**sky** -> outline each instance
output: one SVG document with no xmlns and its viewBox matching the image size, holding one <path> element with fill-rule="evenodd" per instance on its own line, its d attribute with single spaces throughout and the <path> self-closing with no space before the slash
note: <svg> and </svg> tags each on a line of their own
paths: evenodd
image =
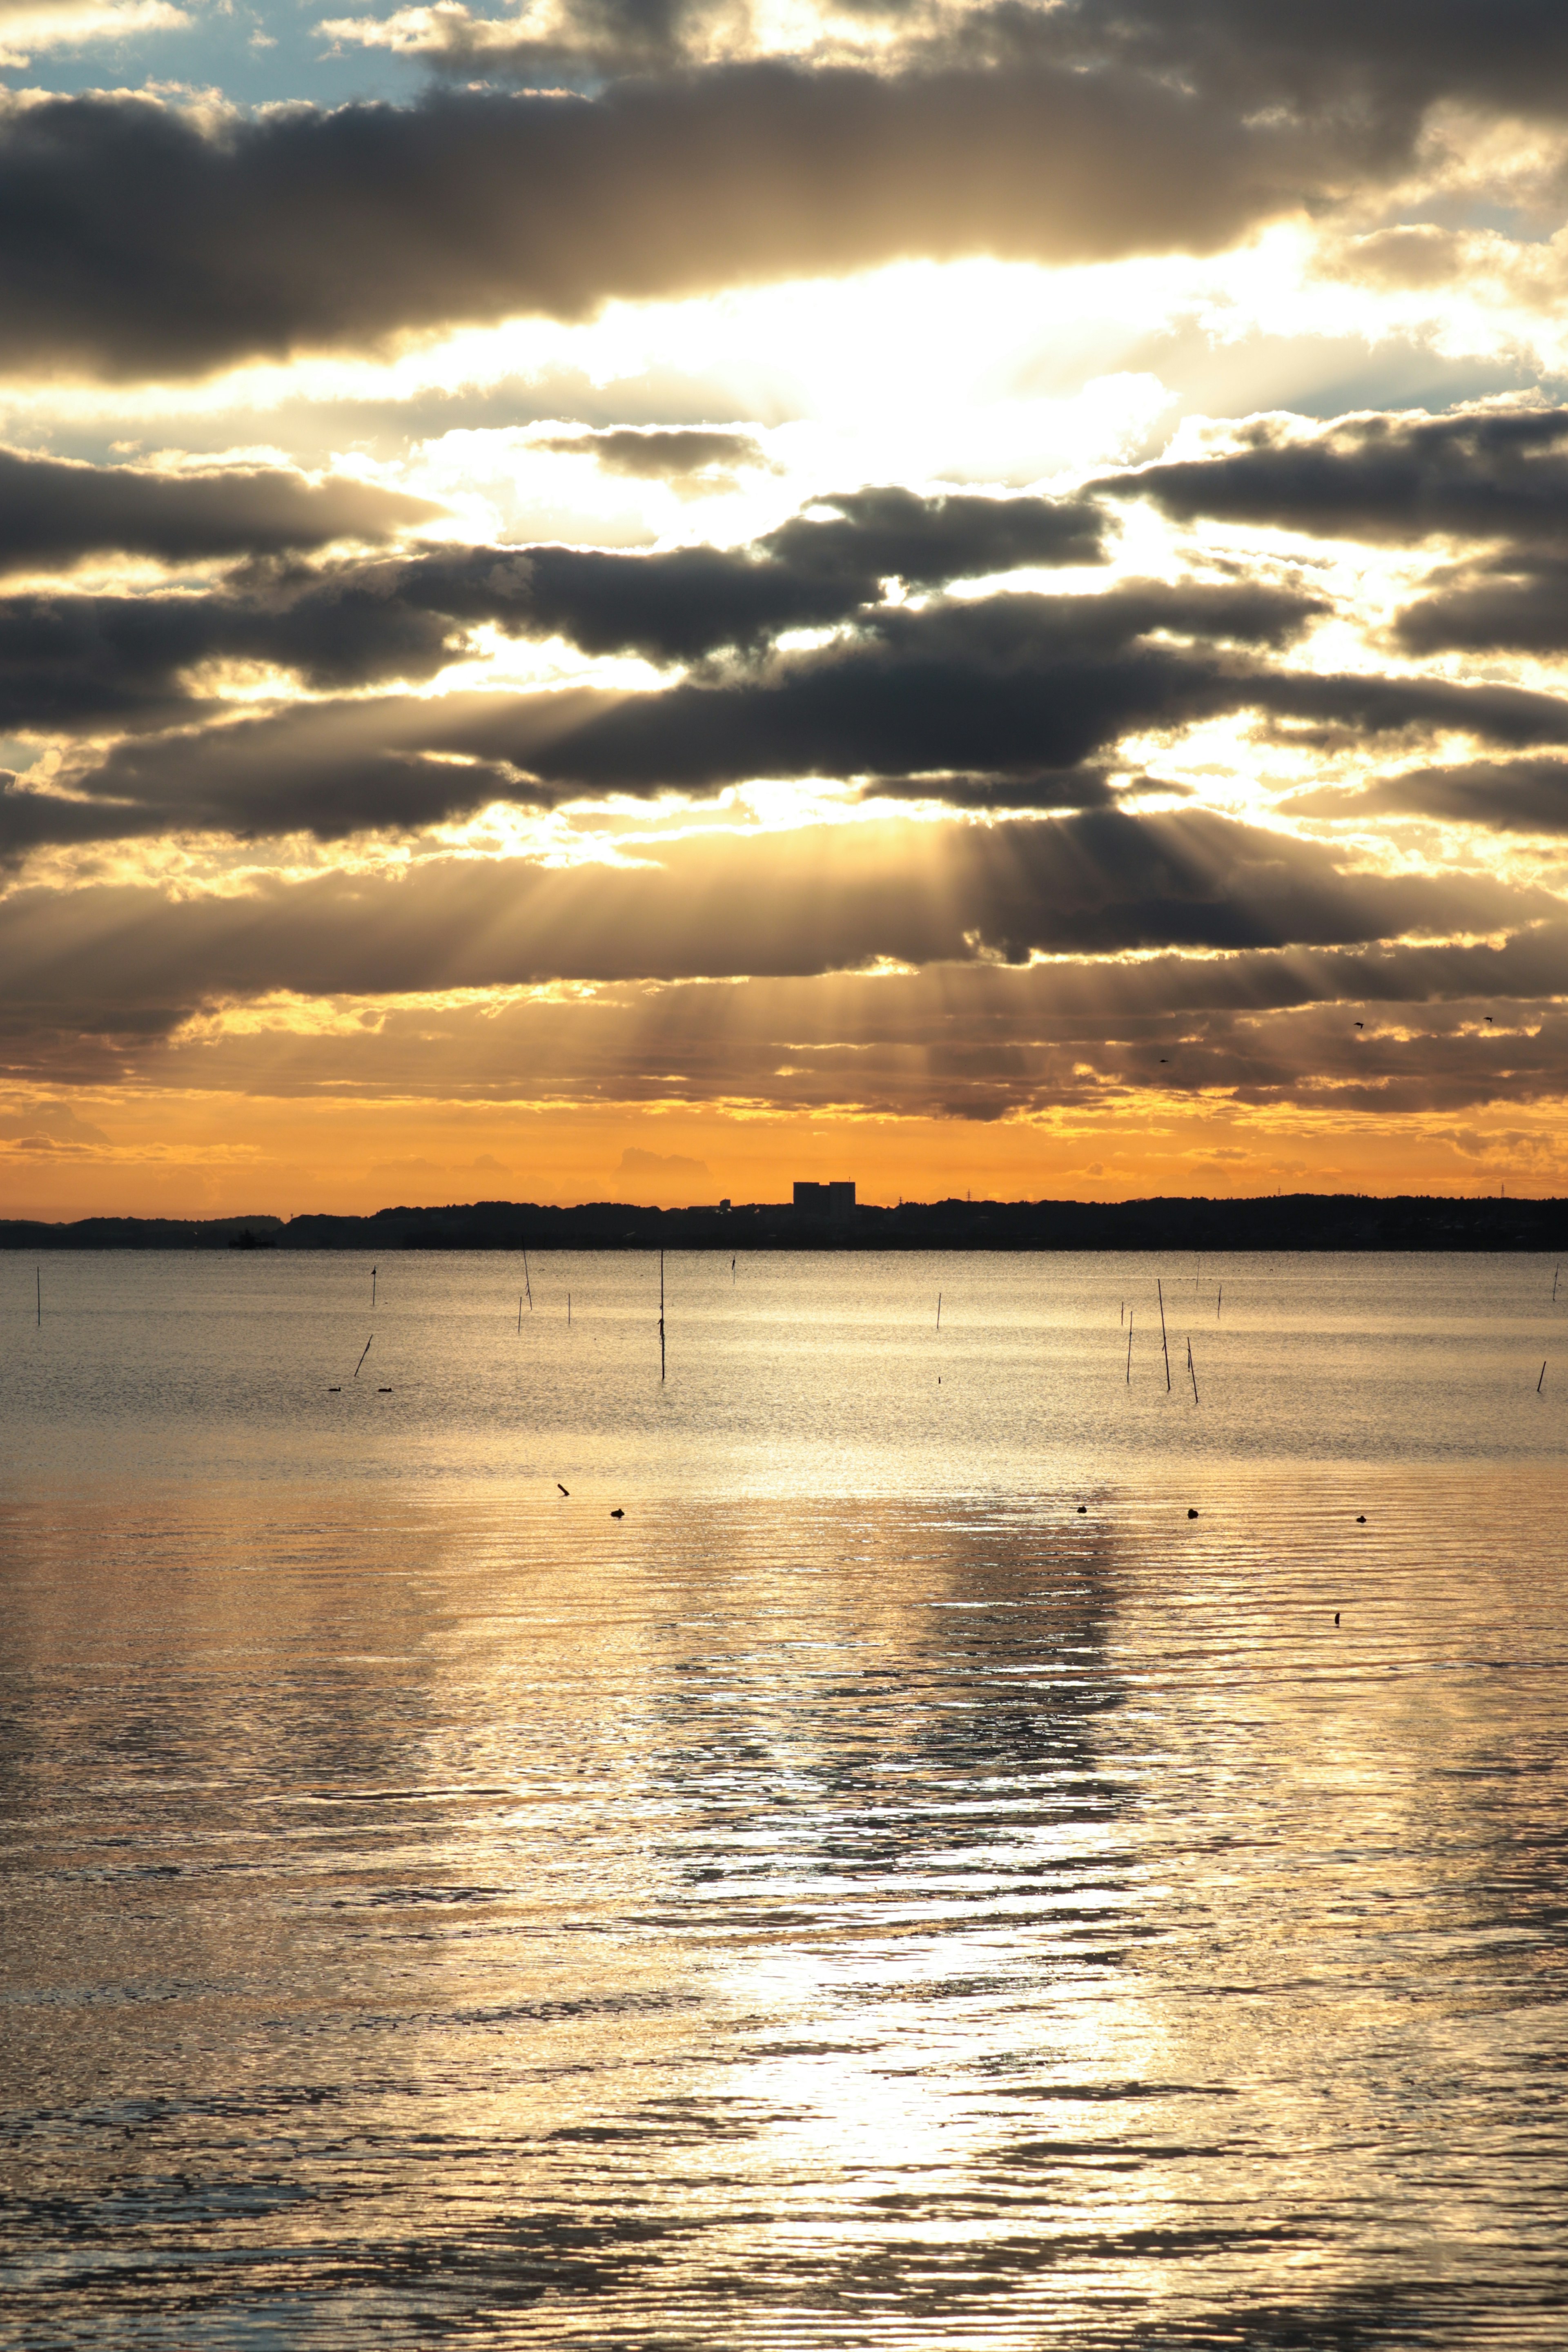
<svg viewBox="0 0 1568 2352">
<path fill-rule="evenodd" d="M 478 1200 L 779 1201 L 795 1177 L 856 1180 L 862 1200 L 1568 1190 L 1568 13 L 1544 0 L 542 0 L 491 13 L 457 0 L 331 14 L 335 0 L 0 0 L 0 1215 L 289 1213 Z"/>
</svg>

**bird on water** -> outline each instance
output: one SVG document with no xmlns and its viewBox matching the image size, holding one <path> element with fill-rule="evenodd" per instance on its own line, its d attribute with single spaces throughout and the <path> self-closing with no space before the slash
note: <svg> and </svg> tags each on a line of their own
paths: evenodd
<svg viewBox="0 0 1568 2352">
<path fill-rule="evenodd" d="M 616 1520 L 622 1519 L 625 1515 L 623 1508 L 617 1507 L 612 1509 L 610 1513 L 611 1517 Z"/>
</svg>

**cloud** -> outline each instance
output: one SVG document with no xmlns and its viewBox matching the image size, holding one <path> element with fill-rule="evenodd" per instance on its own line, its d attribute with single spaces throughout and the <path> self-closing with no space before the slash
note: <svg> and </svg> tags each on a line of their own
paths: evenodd
<svg viewBox="0 0 1568 2352">
<path fill-rule="evenodd" d="M 709 1166 L 701 1160 L 678 1154 L 658 1154 L 640 1148 L 625 1148 L 613 1183 L 614 1199 L 652 1205 L 689 1205 L 715 1199 L 718 1189 Z"/>
<path fill-rule="evenodd" d="M 638 866 L 550 867 L 515 859 L 428 858 L 402 872 L 262 879 L 245 890 L 169 898 L 152 887 L 17 888 L 0 903 L 0 1003 L 9 1032 L 166 1033 L 203 1006 L 276 993 L 376 996 L 540 985 L 842 972 L 870 965 L 1024 965 L 1034 953 L 1071 958 L 1170 951 L 1315 950 L 1458 934 L 1486 937 L 1562 922 L 1559 899 L 1474 873 L 1379 875 L 1343 870 L 1323 846 L 1195 811 L 1142 816 L 1103 810 L 1051 818 L 943 825 L 866 823 L 775 835 L 694 836 L 644 854 Z"/>
<path fill-rule="evenodd" d="M 777 470 L 752 434 L 704 427 L 615 427 L 539 440 L 531 446 L 557 454 L 590 456 L 607 472 L 642 478 L 684 481 L 694 476 L 721 475 L 724 479 L 742 469 Z"/>
<path fill-rule="evenodd" d="M 1494 943 L 1447 940 L 1047 962 L 1019 968 L 980 959 L 907 971 L 744 978 L 720 989 L 704 982 L 605 984 L 510 996 L 335 999 L 336 1018 L 279 998 L 229 1026 L 220 1012 L 182 1029 L 165 989 L 154 988 L 153 1009 L 110 1006 L 99 1025 L 71 1022 L 82 1000 L 8 1003 L 0 1020 L 0 1055 L 15 1074 L 39 1069 L 56 1085 L 123 1076 L 182 1089 L 404 1103 L 417 1097 L 494 1104 L 526 1069 L 531 1095 L 562 1107 L 668 1101 L 984 1119 L 1073 1108 L 1138 1118 L 1205 1102 L 1394 1118 L 1487 1101 L 1561 1101 L 1568 1059 L 1568 1016 L 1544 1000 L 1568 993 L 1568 928 L 1560 918 Z M 130 976 L 139 989 L 159 909 L 155 893 L 121 897 L 116 910 L 137 948 Z M 448 1170 L 439 1198 L 505 1191 L 502 1181 Z M 100 906 L 86 929 L 95 932 L 113 918 Z M 1250 1144 L 1245 1119 L 1233 1131 L 1238 1152 Z M 712 1179 L 690 1195 L 712 1199 Z"/>
<path fill-rule="evenodd" d="M 377 1161 L 366 1170 L 366 1182 L 384 1189 L 390 1197 L 388 1205 L 431 1205 L 440 1199 L 440 1205 L 451 1205 L 458 1199 L 466 1205 L 475 1198 L 477 1183 L 497 1197 L 511 1181 L 511 1171 L 488 1152 L 462 1164 L 443 1164 L 417 1156 Z"/>
<path fill-rule="evenodd" d="M 71 567 L 89 555 L 112 552 L 150 557 L 169 564 L 318 549 L 341 540 L 378 540 L 441 514 L 438 506 L 366 483 L 332 476 L 317 483 L 284 467 L 250 467 L 166 474 L 124 467 L 99 467 L 0 449 L 0 572 Z"/>
<path fill-rule="evenodd" d="M 1369 141 L 1402 147 L 1428 108 L 1445 97 L 1534 117 L 1560 118 L 1568 106 L 1568 27 L 1552 0 L 1496 0 L 1483 11 L 1468 0 L 1380 0 L 1374 7 L 1352 0 L 1081 0 L 1065 9 L 1059 33 L 1047 15 L 1042 35 L 1089 56 L 1109 55 L 1152 70 L 1180 73 L 1205 93 L 1224 93 L 1239 110 L 1273 106 L 1325 124 L 1338 112 L 1360 121 Z M 1018 11 L 1025 24 L 1036 30 L 1032 12 Z M 1006 21 L 1014 12 L 999 6 L 994 15 Z"/>
<path fill-rule="evenodd" d="M 1506 686 L 1282 667 L 1273 659 L 1321 608 L 1318 600 L 1264 586 L 1132 583 L 1090 597 L 1014 593 L 869 613 L 851 638 L 729 677 L 694 679 L 658 691 L 367 697 L 305 703 L 216 725 L 134 734 L 62 769 L 48 791 L 13 787 L 0 797 L 0 842 L 15 853 L 41 841 L 101 839 L 160 830 L 232 830 L 249 836 L 305 829 L 329 839 L 361 831 L 418 828 L 503 801 L 539 807 L 611 793 L 703 795 L 756 777 L 822 777 L 910 790 L 910 796 L 971 806 L 1092 806 L 1107 799 L 1104 758 L 1128 732 L 1250 711 L 1293 746 L 1330 751 L 1376 736 L 1417 741 L 1457 732 L 1509 749 L 1568 743 L 1568 701 Z M 250 645 L 297 643 L 305 625 L 296 611 L 284 627 L 249 615 Z M 358 607 L 335 643 L 327 630 L 311 656 L 321 669 L 353 654 Z M 61 616 L 34 614 L 33 660 Z M 116 681 L 110 650 L 90 675 L 106 697 Z"/>
<path fill-rule="evenodd" d="M 910 76 L 766 63 L 616 86 L 598 99 L 438 89 L 410 106 L 287 107 L 253 119 L 186 113 L 140 94 L 11 100 L 0 114 L 0 360 L 13 373 L 84 370 L 112 377 L 197 375 L 242 359 L 374 344 L 403 331 L 528 313 L 582 318 L 608 299 L 683 295 L 745 282 L 846 272 L 903 257 L 977 254 L 1066 262 L 1224 247 L 1256 226 L 1325 194 L 1338 163 L 1288 126 L 1241 121 L 1154 76 L 1025 65 L 1002 75 L 960 68 Z"/>
<path fill-rule="evenodd" d="M 1030 776 L 1083 762 L 1136 723 L 1168 722 L 1258 701 L 1325 723 L 1409 724 L 1435 696 L 1450 725 L 1478 715 L 1483 698 L 1457 689 L 1261 674 L 1239 656 L 1157 642 L 1151 632 L 1192 630 L 1268 648 L 1289 640 L 1319 608 L 1315 601 L 1268 588 L 1137 584 L 1089 598 L 1012 595 L 871 614 L 849 644 L 775 661 L 758 675 L 625 695 L 580 688 L 525 696 L 455 693 L 309 703 L 213 727 L 131 736 L 65 771 L 48 793 L 12 788 L 0 798 L 0 844 L 15 852 L 46 839 L 79 840 L 217 825 L 252 835 L 308 828 L 321 836 L 433 824 L 503 799 L 538 806 L 605 793 L 710 793 L 754 776 L 972 777 L 976 769 Z M 366 646 L 378 665 L 437 664 L 452 651 L 449 622 L 392 604 L 384 611 L 361 587 L 340 612 L 308 602 L 275 614 L 244 605 L 216 618 L 197 600 L 130 599 L 101 613 L 94 600 L 13 601 L 0 611 L 0 683 L 8 645 L 16 650 L 0 714 L 88 725 L 132 710 L 153 730 L 179 662 L 222 650 L 309 661 L 311 676 L 364 675 Z M 1547 721 L 1568 732 L 1568 710 L 1550 698 L 1489 690 L 1489 701 L 1528 705 L 1538 740 Z M 1103 798 L 1100 779 L 1088 778 L 1083 796 Z"/>
<path fill-rule="evenodd" d="M 1077 0 L 1048 7 L 1000 0 L 942 6 L 938 0 L 858 0 L 855 8 L 794 15 L 782 37 L 808 56 L 876 58 L 886 67 L 961 61 L 1013 69 L 1047 63 L 1093 71 L 1111 65 L 1157 74 L 1228 103 L 1239 115 L 1277 108 L 1323 128 L 1356 126 L 1365 145 L 1402 150 L 1432 103 L 1449 95 L 1534 115 L 1560 113 L 1568 48 L 1552 0 L 1500 0 L 1481 17 L 1470 0 L 1388 0 L 1361 10 L 1339 0 L 1321 9 L 1296 0 Z M 376 16 L 329 18 L 319 29 L 336 42 L 387 48 L 458 77 L 509 78 L 531 86 L 552 79 L 638 74 L 763 55 L 779 46 L 781 30 L 766 15 L 721 7 L 713 0 L 557 0 L 554 5 L 491 17 L 457 0 L 436 0 Z"/>
<path fill-rule="evenodd" d="M 460 649 L 461 636 L 448 618 L 376 593 L 374 583 L 362 577 L 329 583 L 311 593 L 110 596 L 36 593 L 0 599 L 0 727 L 11 732 L 99 730 L 110 725 L 165 726 L 201 713 L 204 700 L 190 687 L 187 674 L 204 663 L 237 661 L 287 667 L 313 687 L 326 688 L 431 677 Z"/>
<path fill-rule="evenodd" d="M 110 1138 L 96 1126 L 85 1121 L 68 1105 L 43 1102 L 29 1105 L 19 1112 L 0 1115 L 0 1139 L 10 1144 L 48 1149 L 110 1147 Z"/>
<path fill-rule="evenodd" d="M 490 19 L 457 0 L 433 0 L 433 5 L 400 7 L 387 16 L 330 18 L 318 26 L 320 35 L 342 46 L 387 48 L 401 56 L 420 58 L 440 71 L 514 79 L 531 86 L 573 75 L 646 73 L 689 63 L 701 57 L 756 55 L 747 12 L 726 11 L 710 0 L 569 0 L 531 16 L 520 9 L 518 15 Z"/>
<path fill-rule="evenodd" d="M 1494 831 L 1552 835 L 1568 834 L 1568 761 L 1552 759 L 1521 759 L 1422 768 L 1384 777 L 1352 795 L 1331 790 L 1294 794 L 1289 803 L 1292 813 L 1321 813 L 1355 818 L 1363 809 L 1419 816 L 1444 823 L 1479 825 Z"/>
<path fill-rule="evenodd" d="M 690 662 L 728 646 L 754 647 L 789 628 L 832 625 L 880 601 L 888 578 L 921 590 L 1016 569 L 1097 564 L 1105 559 L 1103 513 L 1086 499 L 942 494 L 928 497 L 892 487 L 826 496 L 746 550 L 686 547 L 650 554 L 548 546 L 435 555 L 377 577 L 376 593 L 466 624 L 489 622 L 513 634 L 564 635 L 586 654 L 637 653 L 656 663 Z"/>
<path fill-rule="evenodd" d="M 1482 541 L 1561 541 L 1568 531 L 1568 408 L 1475 412 L 1440 418 L 1360 413 L 1317 429 L 1292 416 L 1259 416 L 1237 429 L 1238 446 L 1220 457 L 1152 466 L 1089 485 L 1095 494 L 1148 498 L 1175 520 L 1241 522 L 1374 543 L 1412 543 L 1436 537 Z"/>
<path fill-rule="evenodd" d="M 880 596 L 888 575 L 929 587 L 979 571 L 1100 561 L 1102 524 L 1098 510 L 1078 500 L 916 496 L 886 489 L 823 500 L 828 520 L 795 520 L 745 551 L 697 547 L 648 555 L 567 548 L 485 549 L 319 569 L 255 562 L 207 593 L 75 596 L 58 592 L 0 599 L 0 726 L 14 731 L 163 725 L 197 713 L 187 675 L 204 664 L 238 661 L 288 669 L 318 691 L 426 679 L 469 651 L 468 629 L 484 623 L 515 635 L 565 635 L 588 653 L 637 653 L 655 662 L 692 661 L 728 646 L 756 646 L 786 627 L 841 622 Z M 143 541 L 194 552 L 201 532 L 271 531 L 276 542 L 305 527 L 285 489 L 276 499 L 264 476 L 233 499 L 142 510 Z M 104 528 L 92 468 L 39 468 L 66 477 L 66 519 L 53 520 L 27 464 L 17 542 Z M 321 530 L 342 529 L 351 515 L 403 520 L 397 501 L 321 500 L 310 492 L 305 510 Z M 79 474 L 89 475 L 86 511 L 70 516 Z"/>
<path fill-rule="evenodd" d="M 0 0 L 0 69 L 15 70 L 26 67 L 37 53 L 187 28 L 192 21 L 188 12 L 163 0 Z"/>
<path fill-rule="evenodd" d="M 1417 656 L 1451 651 L 1546 656 L 1568 650 L 1568 559 L 1517 546 L 1500 553 L 1490 562 L 1452 570 L 1430 592 L 1405 608 L 1394 624 L 1394 638 L 1403 652 Z"/>
</svg>

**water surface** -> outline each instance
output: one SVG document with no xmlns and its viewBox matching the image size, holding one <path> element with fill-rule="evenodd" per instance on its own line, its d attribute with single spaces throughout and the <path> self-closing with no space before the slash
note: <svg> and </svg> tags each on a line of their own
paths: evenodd
<svg viewBox="0 0 1568 2352">
<path fill-rule="evenodd" d="M 24 2345 L 1168 2346 L 1560 2346 L 1568 2293 L 1564 1878 L 1568 1304 L 1539 1259 L 738 1258 L 668 1260 L 661 1386 L 657 1262 L 622 1256 L 531 1259 L 495 1257 L 47 1257 L 0 1263 L 1 2341 Z"/>
</svg>

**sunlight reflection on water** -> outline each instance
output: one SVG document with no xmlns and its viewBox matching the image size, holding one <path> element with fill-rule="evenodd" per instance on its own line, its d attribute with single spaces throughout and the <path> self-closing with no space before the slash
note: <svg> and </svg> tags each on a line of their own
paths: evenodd
<svg viewBox="0 0 1568 2352">
<path fill-rule="evenodd" d="M 634 1260 L 574 1261 L 574 1326 L 539 1320 L 566 1269 L 534 1260 L 535 1328 L 497 1315 L 510 1261 L 439 1260 L 384 1269 L 374 1331 L 393 1394 L 325 1395 L 368 1331 L 359 1261 L 49 1263 L 44 1331 L 5 1319 L 3 1593 L 5 2078 L 3 2341 L 47 2345 L 574 2341 L 602 2345 L 1552 2345 L 1568 2291 L 1563 2238 L 1564 1478 L 1562 1411 L 1532 1381 L 1554 1334 L 1536 1261 L 1294 1261 L 1163 1271 L 1167 1311 L 1225 1282 L 1194 1407 L 1145 1349 L 1124 1380 L 1126 1260 L 780 1261 L 673 1263 L 671 1380 L 659 1396 Z M 943 1330 L 913 1318 L 941 1274 Z"/>
</svg>

